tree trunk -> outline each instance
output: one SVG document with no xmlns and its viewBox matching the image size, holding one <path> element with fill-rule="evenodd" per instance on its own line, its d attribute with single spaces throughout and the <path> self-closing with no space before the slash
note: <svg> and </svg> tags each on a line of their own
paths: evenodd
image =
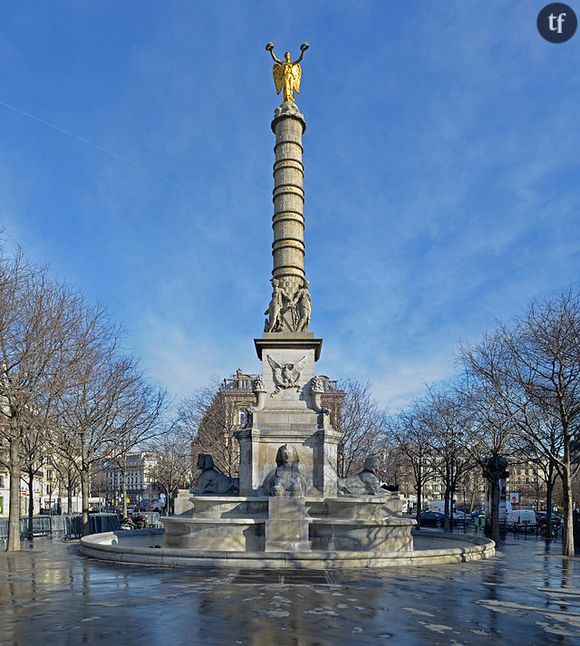
<svg viewBox="0 0 580 646">
<path fill-rule="evenodd" d="M 119 467 L 121 470 L 121 497 L 123 501 L 121 505 L 121 509 L 123 513 L 123 518 L 127 518 L 127 454 L 124 454 Z"/>
<path fill-rule="evenodd" d="M 500 504 L 500 486 L 498 478 L 494 478 L 490 484 L 491 488 L 491 538 L 497 545 L 500 540 L 500 520 L 499 516 Z"/>
<path fill-rule="evenodd" d="M 10 462 L 9 466 L 10 484 L 9 517 L 6 551 L 20 551 L 20 487 L 19 487 L 21 471 L 20 464 L 20 439 L 17 430 L 12 430 L 10 437 Z"/>
<path fill-rule="evenodd" d="M 417 480 L 417 485 L 416 489 L 417 495 L 417 506 L 416 513 L 417 529 L 420 529 L 420 524 L 419 522 L 422 504 L 422 486 L 421 475 L 419 471 L 419 477 Z"/>
<path fill-rule="evenodd" d="M 73 489 L 73 480 L 71 475 L 69 471 L 67 482 L 67 514 L 72 515 L 73 511 L 72 499 Z"/>
<path fill-rule="evenodd" d="M 554 465 L 551 459 L 548 466 L 548 471 L 546 483 L 546 519 L 545 534 L 546 538 L 552 538 L 552 508 L 553 490 L 555 482 L 554 477 Z"/>
<path fill-rule="evenodd" d="M 475 504 L 476 488 L 475 483 L 474 483 L 471 490 L 470 495 L 470 501 L 469 508 L 470 514 L 473 513 Z"/>
<path fill-rule="evenodd" d="M 81 486 L 82 508 L 81 531 L 81 535 L 85 536 L 90 533 L 89 522 L 89 493 L 90 481 L 89 472 L 83 468 L 80 477 Z"/>
<path fill-rule="evenodd" d="M 126 453 L 124 453 L 121 465 L 121 478 L 122 506 L 122 510 L 123 518 L 127 518 L 128 511 L 127 510 L 127 488 L 126 484 L 127 476 L 127 457 Z"/>
<path fill-rule="evenodd" d="M 444 530 L 447 534 L 451 532 L 450 512 L 450 492 L 448 487 L 446 486 L 444 496 Z"/>
<path fill-rule="evenodd" d="M 563 555 L 573 557 L 575 553 L 573 523 L 574 521 L 573 517 L 574 509 L 572 491 L 572 484 L 569 469 L 564 469 L 562 473 L 563 497 L 564 516 L 563 523 L 563 534 L 562 538 L 563 544 Z"/>
<path fill-rule="evenodd" d="M 34 506 L 34 493 L 33 486 L 34 474 L 30 468 L 28 471 L 28 481 L 27 483 L 29 496 L 28 505 L 28 539 L 31 540 L 33 539 L 33 528 Z"/>
</svg>

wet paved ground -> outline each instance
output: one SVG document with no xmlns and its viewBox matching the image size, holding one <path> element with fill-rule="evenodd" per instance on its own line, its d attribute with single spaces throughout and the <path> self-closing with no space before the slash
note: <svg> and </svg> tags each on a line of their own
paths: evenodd
<svg viewBox="0 0 580 646">
<path fill-rule="evenodd" d="M 580 559 L 562 559 L 559 541 L 547 547 L 540 538 L 509 535 L 498 557 L 487 561 L 422 568 L 400 568 L 369 572 L 291 573 L 185 570 L 109 565 L 78 555 L 78 545 L 41 539 L 15 556 L 0 555 L 0 643 L 38 646 L 85 643 L 158 645 L 209 644 L 296 645 L 417 644 L 580 644 Z"/>
</svg>

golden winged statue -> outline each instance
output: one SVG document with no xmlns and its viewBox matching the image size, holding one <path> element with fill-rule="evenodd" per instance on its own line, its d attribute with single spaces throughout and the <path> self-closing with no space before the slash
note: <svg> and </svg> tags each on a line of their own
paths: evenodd
<svg viewBox="0 0 580 646">
<path fill-rule="evenodd" d="M 275 63 L 273 67 L 273 74 L 277 95 L 283 90 L 284 102 L 295 102 L 294 96 L 294 92 L 300 92 L 300 86 L 302 71 L 300 64 L 305 52 L 309 47 L 308 43 L 302 43 L 300 47 L 301 51 L 299 58 L 295 61 L 291 61 L 291 55 L 289 51 L 284 54 L 284 61 L 277 58 L 274 53 L 274 43 L 268 43 L 265 50 L 269 51 Z"/>
</svg>

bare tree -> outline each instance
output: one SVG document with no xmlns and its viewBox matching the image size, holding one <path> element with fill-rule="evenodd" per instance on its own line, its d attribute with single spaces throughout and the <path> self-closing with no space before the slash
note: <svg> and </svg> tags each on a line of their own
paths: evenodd
<svg viewBox="0 0 580 646">
<path fill-rule="evenodd" d="M 167 399 L 166 392 L 148 383 L 135 364 L 131 367 L 134 373 L 122 394 L 122 402 L 119 401 L 120 410 L 115 423 L 115 433 L 116 437 L 113 448 L 111 458 L 118 465 L 121 475 L 122 499 L 122 516 L 127 517 L 127 462 L 129 453 L 140 445 L 151 440 L 165 431 L 162 416 L 167 408 Z"/>
<path fill-rule="evenodd" d="M 240 409 L 248 405 L 253 398 L 251 392 L 224 391 L 219 385 L 215 385 L 197 390 L 193 395 L 182 402 L 178 411 L 176 426 L 180 433 L 190 435 L 194 462 L 198 453 L 209 453 L 213 456 L 216 467 L 230 477 L 238 477 L 239 467 L 239 446 L 234 434 L 240 427 Z"/>
<path fill-rule="evenodd" d="M 474 467 L 475 463 L 473 452 L 467 450 L 467 443 L 471 428 L 472 421 L 470 417 L 464 400 L 458 392 L 452 389 L 436 391 L 431 389 L 420 405 L 419 414 L 421 421 L 429 431 L 433 464 L 435 470 L 442 480 L 444 488 L 444 528 L 447 532 L 452 531 L 452 505 L 455 493 L 464 476 Z"/>
<path fill-rule="evenodd" d="M 170 515 L 172 498 L 176 495 L 178 489 L 190 486 L 192 481 L 192 465 L 191 440 L 188 434 L 173 430 L 159 438 L 151 445 L 150 449 L 153 455 L 153 465 L 149 470 L 148 476 L 155 482 L 157 487 L 165 494 L 166 502 L 166 515 Z"/>
<path fill-rule="evenodd" d="M 342 435 L 338 448 L 338 476 L 342 478 L 349 476 L 361 467 L 366 456 L 375 454 L 380 455 L 384 451 L 387 422 L 386 414 L 371 393 L 369 384 L 363 384 L 354 380 L 347 380 L 340 383 L 340 387 L 345 393 L 341 414 L 337 424 L 337 429 Z"/>
<path fill-rule="evenodd" d="M 549 451 L 545 452 L 535 444 L 530 442 L 529 438 L 523 437 L 524 444 L 522 454 L 527 462 L 535 465 L 537 476 L 542 483 L 545 494 L 546 518 L 546 538 L 552 537 L 552 522 L 554 499 L 554 493 L 559 477 L 557 466 L 551 455 L 562 454 L 563 447 L 562 443 L 563 439 L 559 431 L 559 423 L 552 418 L 547 418 L 543 427 L 543 434 Z M 572 471 L 577 472 L 573 464 Z M 574 456 L 574 451 L 570 451 Z"/>
<path fill-rule="evenodd" d="M 421 411 L 420 405 L 416 405 L 410 410 L 402 412 L 389 421 L 389 433 L 391 440 L 405 458 L 411 468 L 414 489 L 417 497 L 416 517 L 418 522 L 423 504 L 423 494 L 426 484 L 432 480 L 435 474 L 435 468 L 433 462 L 433 455 L 430 430 Z"/>
<path fill-rule="evenodd" d="M 54 432 L 58 439 L 55 445 L 56 450 L 76 468 L 79 474 L 82 500 L 82 534 L 88 534 L 88 524 L 89 498 L 91 474 L 107 459 L 111 459 L 118 450 L 117 446 L 134 412 L 135 385 L 141 378 L 134 361 L 126 357 L 115 357 L 116 331 L 108 324 L 99 327 L 99 341 L 84 358 L 76 383 L 69 387 L 59 402 L 59 416 Z"/>
<path fill-rule="evenodd" d="M 6 549 L 10 551 L 20 549 L 19 517 L 20 513 L 20 481 L 23 464 L 23 436 L 41 427 L 52 412 L 55 402 L 66 386 L 67 377 L 83 352 L 85 336 L 81 335 L 83 306 L 81 300 L 64 287 L 48 280 L 44 271 L 28 264 L 19 253 L 12 260 L 0 259 L 0 430 L 5 436 L 9 445 L 8 464 L 10 479 L 9 533 Z"/>
<path fill-rule="evenodd" d="M 498 399 L 494 389 L 469 370 L 468 352 L 464 350 L 463 356 L 466 361 L 466 370 L 459 388 L 464 406 L 471 423 L 466 428 L 466 447 L 488 483 L 489 503 L 488 531 L 495 542 L 499 542 L 501 521 L 500 512 L 500 483 L 505 479 L 507 464 L 521 455 L 522 443 L 519 439 L 512 419 Z M 486 349 L 488 360 L 493 362 L 498 352 L 497 347 L 492 342 Z"/>
<path fill-rule="evenodd" d="M 494 391 L 521 434 L 552 461 L 562 481 L 564 510 L 563 554 L 574 556 L 573 515 L 572 489 L 576 469 L 572 457 L 574 444 L 577 440 L 580 426 L 580 297 L 569 292 L 553 300 L 533 304 L 526 315 L 517 321 L 512 329 L 502 326 L 479 346 L 468 349 L 465 353 L 470 369 Z M 486 347 L 493 342 L 498 350 L 493 362 L 488 361 Z M 555 427 L 560 440 L 554 445 L 552 434 Z"/>
<path fill-rule="evenodd" d="M 49 464 L 54 470 L 57 476 L 56 480 L 60 498 L 64 489 L 66 493 L 67 501 L 67 505 L 66 514 L 73 514 L 73 498 L 76 494 L 79 488 L 79 474 L 76 466 L 77 458 L 72 456 L 68 457 L 51 448 L 49 459 Z"/>
<path fill-rule="evenodd" d="M 43 465 L 44 453 L 46 446 L 46 435 L 45 430 L 40 421 L 26 411 L 20 416 L 19 448 L 20 478 L 27 486 L 28 494 L 28 538 L 33 539 L 34 492 L 34 480 L 41 470 Z M 0 463 L 10 470 L 10 453 L 4 455 L 0 454 Z"/>
<path fill-rule="evenodd" d="M 21 437 L 21 461 L 22 473 L 21 477 L 27 486 L 28 490 L 28 538 L 33 540 L 34 493 L 34 480 L 40 472 L 41 473 L 47 462 L 47 452 L 48 446 L 47 427 L 44 420 L 35 415 L 31 415 L 30 423 L 28 424 Z"/>
<path fill-rule="evenodd" d="M 475 467 L 467 472 L 464 476 L 460 486 L 463 491 L 463 503 L 470 513 L 474 511 L 476 504 L 479 506 L 483 505 L 484 499 L 482 495 L 482 491 L 485 487 L 485 480 L 482 471 L 477 467 Z"/>
</svg>

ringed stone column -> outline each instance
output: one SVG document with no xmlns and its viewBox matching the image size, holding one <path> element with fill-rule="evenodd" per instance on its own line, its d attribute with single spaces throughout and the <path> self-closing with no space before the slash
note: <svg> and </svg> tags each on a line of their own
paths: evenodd
<svg viewBox="0 0 580 646">
<path fill-rule="evenodd" d="M 295 103 L 284 102 L 276 111 L 272 125 L 272 129 L 276 136 L 275 151 L 273 200 L 274 204 L 273 225 L 274 240 L 272 245 L 273 261 L 272 276 L 288 294 L 293 295 L 305 282 L 304 258 L 305 254 L 304 233 L 304 197 L 303 180 L 304 176 L 302 135 L 306 128 L 305 120 Z"/>
</svg>

